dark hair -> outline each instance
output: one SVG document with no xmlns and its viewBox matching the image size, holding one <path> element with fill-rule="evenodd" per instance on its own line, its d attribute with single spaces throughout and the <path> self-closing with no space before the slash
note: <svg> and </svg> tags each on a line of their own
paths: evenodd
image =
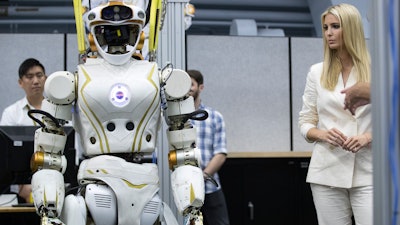
<svg viewBox="0 0 400 225">
<path fill-rule="evenodd" d="M 43 65 L 36 59 L 32 58 L 28 58 L 23 62 L 22 63 L 19 68 L 19 78 L 21 79 L 27 72 L 27 71 L 33 67 L 37 66 L 41 67 L 44 73 L 45 73 L 45 69 Z"/>
<path fill-rule="evenodd" d="M 204 80 L 203 81 L 203 76 L 200 71 L 196 70 L 187 70 L 187 72 L 191 78 L 193 78 L 198 84 L 199 85 L 203 84 Z"/>
</svg>

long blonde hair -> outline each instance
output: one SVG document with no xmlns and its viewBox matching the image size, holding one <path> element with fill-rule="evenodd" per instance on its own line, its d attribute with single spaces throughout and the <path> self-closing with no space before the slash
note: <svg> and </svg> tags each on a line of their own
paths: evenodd
<svg viewBox="0 0 400 225">
<path fill-rule="evenodd" d="M 322 30 L 324 30 L 324 21 L 327 14 L 331 14 L 338 18 L 342 32 L 342 44 L 341 48 L 345 48 L 352 58 L 356 73 L 356 78 L 358 82 L 369 82 L 371 74 L 370 63 L 370 56 L 366 44 L 362 22 L 360 14 L 356 7 L 349 4 L 339 4 L 328 8 L 321 16 L 321 20 Z M 342 65 L 339 58 L 340 49 L 330 49 L 325 36 L 323 34 L 324 50 L 324 57 L 323 70 L 321 78 L 321 84 L 324 88 L 333 91 L 337 83 L 339 75 L 342 69 Z"/>
</svg>

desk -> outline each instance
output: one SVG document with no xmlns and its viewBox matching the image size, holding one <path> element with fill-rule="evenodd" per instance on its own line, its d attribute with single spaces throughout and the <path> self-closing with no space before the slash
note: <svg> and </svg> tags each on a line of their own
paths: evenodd
<svg viewBox="0 0 400 225">
<path fill-rule="evenodd" d="M 310 158 L 312 154 L 312 152 L 311 151 L 303 152 L 286 151 L 282 152 L 228 152 L 227 158 L 231 158 Z"/>
<path fill-rule="evenodd" d="M 0 213 L 23 213 L 27 212 L 28 213 L 32 212 L 36 212 L 35 207 L 0 207 Z"/>
</svg>

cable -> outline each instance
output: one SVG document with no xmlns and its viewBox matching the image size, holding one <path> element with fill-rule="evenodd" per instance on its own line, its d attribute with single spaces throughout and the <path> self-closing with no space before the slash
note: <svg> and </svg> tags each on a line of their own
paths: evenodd
<svg viewBox="0 0 400 225">
<path fill-rule="evenodd" d="M 392 173 L 392 177 L 394 198 L 392 214 L 392 225 L 397 225 L 398 198 L 399 192 L 398 176 L 398 172 L 399 168 L 396 151 L 396 139 L 398 136 L 397 132 L 398 132 L 397 128 L 399 125 L 397 120 L 399 115 L 398 113 L 399 97 L 398 99 L 399 94 L 398 85 L 399 80 L 398 71 L 398 51 L 397 42 L 395 31 L 394 19 L 395 7 L 393 0 L 389 0 L 389 27 L 391 50 L 391 56 L 393 68 L 393 74 L 392 81 L 393 83 L 391 97 L 392 102 L 391 106 L 389 142 L 389 152 L 390 168 Z"/>
<path fill-rule="evenodd" d="M 43 122 L 36 118 L 31 114 L 33 114 L 37 113 L 45 116 L 51 119 L 57 128 L 61 127 L 61 125 L 59 121 L 53 116 L 49 113 L 45 111 L 42 110 L 32 109 L 28 111 L 28 116 L 33 120 L 39 124 L 42 128 L 46 128 L 46 126 Z"/>
</svg>

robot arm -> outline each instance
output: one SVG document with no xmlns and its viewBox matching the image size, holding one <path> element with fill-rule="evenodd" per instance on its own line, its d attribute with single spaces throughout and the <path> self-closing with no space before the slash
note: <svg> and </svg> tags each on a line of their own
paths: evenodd
<svg viewBox="0 0 400 225">
<path fill-rule="evenodd" d="M 174 171 L 171 176 L 172 189 L 176 205 L 180 213 L 185 216 L 189 216 L 189 220 L 197 221 L 202 221 L 201 214 L 199 210 L 204 202 L 204 181 L 202 171 L 200 167 L 201 159 L 200 151 L 196 147 L 195 141 L 197 137 L 195 128 L 191 124 L 189 119 L 203 120 L 208 117 L 207 111 L 195 111 L 194 102 L 193 97 L 188 95 L 191 85 L 191 79 L 185 71 L 170 68 L 162 69 L 161 75 L 162 85 L 162 99 L 165 119 L 168 125 L 167 134 L 170 149 L 169 156 L 169 163 L 170 169 Z"/>
<path fill-rule="evenodd" d="M 72 119 L 72 104 L 75 99 L 75 76 L 68 72 L 61 71 L 53 73 L 46 81 L 45 86 L 46 97 L 42 103 L 42 110 L 30 110 L 28 115 L 42 126 L 35 133 L 34 155 L 31 164 L 32 170 L 35 171 L 39 169 L 54 169 L 64 173 L 66 168 L 65 158 L 61 157 L 63 153 L 67 137 L 62 128 L 64 124 Z M 38 121 L 35 117 L 31 116 L 32 113 L 38 113 L 43 115 L 42 121 Z"/>
<path fill-rule="evenodd" d="M 54 73 L 47 78 L 45 85 L 46 98 L 42 101 L 42 110 L 30 110 L 28 114 L 31 118 L 40 124 L 41 126 L 35 133 L 34 153 L 31 160 L 31 168 L 34 173 L 32 180 L 32 189 L 33 197 L 37 213 L 41 216 L 45 222 L 48 218 L 56 219 L 60 215 L 63 204 L 65 192 L 64 189 L 64 182 L 62 174 L 65 172 L 67 163 L 64 154 L 64 149 L 67 137 L 62 126 L 68 121 L 72 119 L 72 104 L 75 99 L 75 90 L 76 83 L 74 75 L 68 72 L 62 71 Z M 42 120 L 38 120 L 31 115 L 35 113 L 43 114 Z"/>
</svg>

